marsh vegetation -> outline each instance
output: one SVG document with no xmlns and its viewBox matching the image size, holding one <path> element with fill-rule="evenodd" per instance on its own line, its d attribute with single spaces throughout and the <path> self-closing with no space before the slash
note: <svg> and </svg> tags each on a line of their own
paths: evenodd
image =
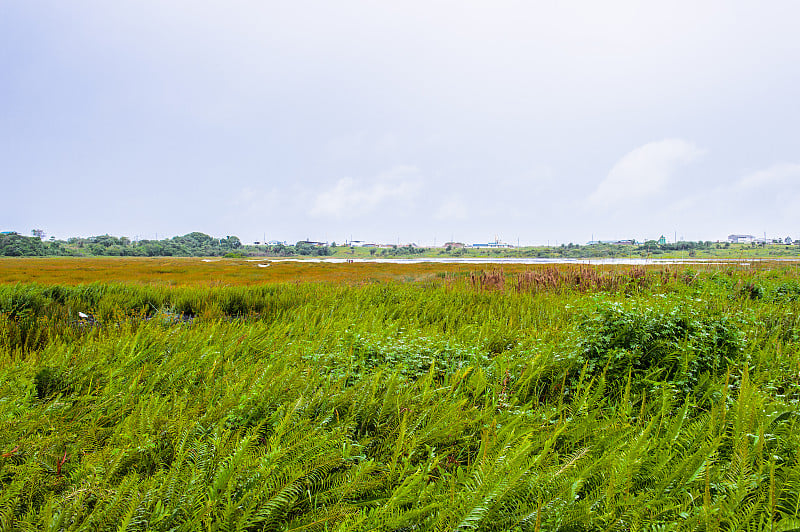
<svg viewBox="0 0 800 532">
<path fill-rule="evenodd" d="M 791 530 L 800 528 L 800 280 L 796 267 L 767 263 L 760 269 L 719 268 L 688 269 L 553 267 L 474 271 L 461 266 L 329 265 L 281 265 L 236 276 L 234 267 L 213 287 L 191 268 L 164 276 L 144 266 L 124 282 L 110 282 L 95 262 L 95 282 L 68 283 L 56 267 L 33 283 L 6 272 L 0 288 L 0 528 L 26 530 L 515 530 Z"/>
</svg>

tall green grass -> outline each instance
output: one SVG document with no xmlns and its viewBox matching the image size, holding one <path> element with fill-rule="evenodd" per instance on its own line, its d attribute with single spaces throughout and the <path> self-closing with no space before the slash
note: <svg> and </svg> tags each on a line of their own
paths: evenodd
<svg viewBox="0 0 800 532">
<path fill-rule="evenodd" d="M 800 527 L 800 338 L 798 280 L 791 270 L 743 275 L 735 272 L 657 275 L 639 283 L 554 284 L 511 278 L 487 284 L 443 278 L 421 283 L 363 285 L 300 284 L 234 288 L 180 288 L 119 284 L 71 286 L 0 285 L 0 528 L 14 530 L 748 530 L 792 530 Z"/>
</svg>

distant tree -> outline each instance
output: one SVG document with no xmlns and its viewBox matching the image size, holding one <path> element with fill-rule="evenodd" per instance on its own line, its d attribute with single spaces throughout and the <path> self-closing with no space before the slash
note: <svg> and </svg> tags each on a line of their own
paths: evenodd
<svg viewBox="0 0 800 532">
<path fill-rule="evenodd" d="M 233 249 L 237 249 L 242 246 L 241 242 L 239 238 L 235 236 L 227 236 L 223 242 L 223 246 L 229 248 Z"/>
<path fill-rule="evenodd" d="M 40 239 L 42 239 L 46 236 L 45 232 L 41 229 L 33 229 L 31 232 L 32 236 L 37 237 Z"/>
<path fill-rule="evenodd" d="M 0 256 L 39 256 L 46 255 L 45 244 L 37 237 L 28 237 L 16 234 L 9 235 L 0 235 Z"/>
<path fill-rule="evenodd" d="M 642 246 L 645 251 L 652 252 L 659 249 L 659 247 L 657 241 L 653 240 L 649 240 L 645 242 L 643 246 Z"/>
</svg>

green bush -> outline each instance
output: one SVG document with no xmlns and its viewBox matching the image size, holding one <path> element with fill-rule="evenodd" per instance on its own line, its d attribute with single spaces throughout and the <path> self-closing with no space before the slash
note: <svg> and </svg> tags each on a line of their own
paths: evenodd
<svg viewBox="0 0 800 532">
<path fill-rule="evenodd" d="M 668 382 L 687 393 L 693 391 L 703 373 L 718 374 L 737 358 L 743 346 L 743 334 L 729 318 L 708 316 L 692 309 L 675 306 L 667 311 L 649 306 L 625 308 L 619 303 L 600 306 L 581 322 L 576 354 L 572 361 L 586 367 L 589 376 L 604 375 L 609 387 L 625 386 L 630 375 L 632 387 L 640 389 L 655 383 Z"/>
<path fill-rule="evenodd" d="M 739 295 L 744 298 L 752 300 L 758 300 L 763 298 L 765 292 L 763 287 L 759 284 L 755 282 L 751 281 L 746 283 L 741 287 L 739 291 Z"/>
<path fill-rule="evenodd" d="M 780 284 L 776 287 L 772 295 L 774 301 L 783 303 L 786 302 L 792 302 L 800 300 L 800 285 L 795 281 L 788 281 Z"/>
<path fill-rule="evenodd" d="M 38 370 L 34 377 L 34 381 L 37 397 L 42 400 L 46 399 L 54 395 L 67 392 L 69 388 L 67 381 L 62 371 L 59 368 L 45 367 Z"/>
</svg>

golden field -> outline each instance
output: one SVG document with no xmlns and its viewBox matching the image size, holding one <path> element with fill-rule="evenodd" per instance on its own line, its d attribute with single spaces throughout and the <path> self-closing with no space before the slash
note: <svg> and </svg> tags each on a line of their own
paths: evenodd
<svg viewBox="0 0 800 532">
<path fill-rule="evenodd" d="M 501 270 L 507 275 L 515 275 L 523 272 L 552 270 L 569 271 L 590 269 L 599 273 L 627 273 L 636 267 L 625 265 L 545 264 L 526 264 L 467 263 L 459 264 L 427 263 L 365 263 L 273 262 L 266 258 L 262 260 L 185 258 L 171 257 L 149 258 L 127 257 L 84 257 L 34 258 L 0 258 L 0 283 L 82 284 L 96 282 L 128 282 L 177 286 L 249 286 L 268 283 L 321 282 L 352 284 L 368 282 L 419 281 L 451 275 L 457 277 L 484 270 Z M 798 267 L 798 263 L 767 261 L 754 261 L 743 263 L 738 261 L 674 265 L 654 264 L 643 267 L 648 270 L 728 270 L 761 270 L 779 267 Z"/>
<path fill-rule="evenodd" d="M 0 283 L 33 282 L 41 283 L 80 284 L 95 282 L 120 282 L 153 283 L 180 286 L 247 286 L 267 283 L 318 282 L 348 283 L 422 280 L 443 273 L 469 272 L 481 268 L 478 264 L 436 264 L 432 263 L 414 264 L 352 263 L 272 262 L 265 260 L 179 258 L 74 258 L 0 258 Z M 510 274 L 528 269 L 521 264 L 504 268 Z"/>
</svg>

